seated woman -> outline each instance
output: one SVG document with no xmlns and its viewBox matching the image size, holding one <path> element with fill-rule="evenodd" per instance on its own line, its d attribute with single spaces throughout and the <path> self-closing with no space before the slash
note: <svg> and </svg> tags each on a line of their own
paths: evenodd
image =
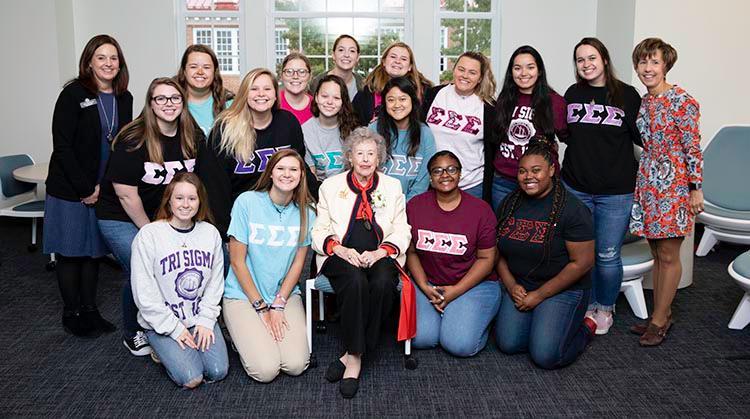
<svg viewBox="0 0 750 419">
<path fill-rule="evenodd" d="M 354 130 L 344 143 L 344 159 L 348 170 L 325 180 L 320 189 L 317 219 L 312 231 L 313 248 L 317 253 L 317 265 L 330 282 L 336 293 L 344 341 L 344 354 L 331 363 L 325 375 L 327 380 L 334 382 L 341 380 L 340 391 L 345 398 L 352 398 L 358 390 L 363 353 L 371 354 L 375 349 L 383 322 L 387 319 L 397 299 L 399 267 L 406 260 L 403 251 L 407 248 L 411 237 L 405 211 L 405 200 L 399 181 L 376 171 L 386 158 L 385 139 L 361 126 Z M 411 287 L 407 280 L 403 286 Z"/>
<path fill-rule="evenodd" d="M 253 191 L 243 192 L 234 203 L 228 232 L 231 269 L 227 277 L 224 298 L 224 319 L 245 370 L 250 377 L 261 382 L 270 382 L 281 372 L 294 376 L 300 375 L 308 366 L 310 357 L 306 339 L 304 310 L 298 284 L 310 242 L 310 227 L 315 217 L 311 205 L 312 201 L 307 188 L 304 160 L 294 149 L 283 149 L 273 155 Z"/>
<path fill-rule="evenodd" d="M 196 174 L 180 171 L 166 188 L 155 221 L 141 228 L 133 241 L 131 282 L 134 300 L 138 310 L 138 322 L 146 331 L 154 360 L 164 365 L 170 378 L 178 385 L 187 388 L 195 388 L 203 382 L 219 381 L 226 376 L 228 368 L 227 350 L 221 330 L 216 321 L 221 309 L 219 303 L 224 290 L 222 241 L 217 229 L 212 225 L 205 190 Z"/>
<path fill-rule="evenodd" d="M 556 153 L 553 143 L 547 140 L 538 140 L 531 143 L 519 161 L 517 180 L 520 188 L 510 193 L 500 205 L 498 212 L 498 246 L 500 255 L 496 266 L 505 288 L 496 322 L 496 341 L 501 351 L 508 354 L 529 352 L 534 363 L 545 369 L 559 368 L 574 362 L 585 349 L 596 331 L 596 323 L 589 317 L 584 318 L 590 294 L 589 272 L 594 262 L 594 237 L 592 216 L 587 207 L 574 195 L 569 193 L 555 174 L 554 157 Z"/>
<path fill-rule="evenodd" d="M 488 338 L 490 324 L 497 313 L 500 303 L 500 289 L 494 269 L 496 222 L 495 216 L 489 204 L 460 189 L 461 163 L 451 151 L 443 150 L 434 155 L 428 162 L 431 189 L 410 200 L 407 206 L 407 216 L 412 230 L 412 241 L 407 254 L 407 266 L 419 290 L 416 294 L 417 308 L 417 334 L 413 342 L 415 348 L 433 348 L 439 344 L 452 355 L 463 357 L 473 356 L 485 347 Z"/>
</svg>

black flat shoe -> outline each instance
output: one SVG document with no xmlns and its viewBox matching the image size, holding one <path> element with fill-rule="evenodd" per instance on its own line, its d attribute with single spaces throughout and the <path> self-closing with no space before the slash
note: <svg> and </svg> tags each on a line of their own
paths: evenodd
<svg viewBox="0 0 750 419">
<path fill-rule="evenodd" d="M 354 397 L 358 391 L 359 385 L 359 378 L 346 378 L 341 380 L 339 387 L 340 392 L 345 399 L 350 399 Z"/>
<path fill-rule="evenodd" d="M 83 320 L 89 324 L 90 324 L 91 328 L 101 333 L 105 333 L 106 334 L 111 333 L 117 330 L 116 326 L 102 317 L 99 311 L 96 307 L 89 309 L 82 307 L 80 314 Z"/>
<path fill-rule="evenodd" d="M 97 336 L 95 332 L 91 328 L 88 322 L 83 321 L 80 315 L 77 311 L 72 312 L 65 312 L 62 317 L 62 323 L 64 330 L 68 333 L 78 337 L 87 338 L 92 338 Z"/>
<path fill-rule="evenodd" d="M 326 380 L 332 383 L 340 381 L 343 377 L 346 367 L 340 360 L 341 359 L 337 359 L 330 363 L 326 371 L 325 376 Z"/>
</svg>

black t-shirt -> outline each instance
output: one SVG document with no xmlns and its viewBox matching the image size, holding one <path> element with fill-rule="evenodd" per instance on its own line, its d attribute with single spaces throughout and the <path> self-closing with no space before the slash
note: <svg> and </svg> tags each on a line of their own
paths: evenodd
<svg viewBox="0 0 750 419">
<path fill-rule="evenodd" d="M 211 209 L 218 229 L 224 235 L 229 225 L 232 206 L 237 197 L 242 193 L 252 189 L 265 170 L 268 162 L 275 152 L 287 148 L 295 149 L 304 158 L 306 152 L 301 126 L 293 114 L 285 110 L 274 110 L 271 123 L 265 128 L 256 130 L 256 142 L 253 157 L 250 162 L 242 162 L 223 152 L 219 149 L 222 133 L 221 123 L 217 124 L 212 131 L 206 153 L 199 153 L 197 172 L 207 189 Z M 317 196 L 317 180 L 305 164 L 308 187 L 313 197 Z"/>
<path fill-rule="evenodd" d="M 543 262 L 543 239 L 549 225 L 548 219 L 552 206 L 553 194 L 549 193 L 546 197 L 539 199 L 523 199 L 519 207 L 503 227 L 498 225 L 498 249 L 507 261 L 510 270 L 516 280 L 528 290 L 537 289 L 560 272 L 570 261 L 564 241 L 579 242 L 594 240 L 593 221 L 589 209 L 571 193 L 566 193 L 566 201 L 550 245 L 550 258 Z M 588 272 L 578 281 L 568 289 L 587 289 L 591 286 Z"/>
<path fill-rule="evenodd" d="M 160 136 L 160 142 L 162 146 L 163 164 L 152 162 L 147 158 L 147 148 L 145 144 L 135 150 L 129 151 L 132 145 L 120 142 L 116 144 L 110 158 L 106 172 L 101 187 L 99 200 L 96 209 L 96 214 L 99 219 L 122 221 L 132 221 L 123 208 L 114 190 L 113 183 L 136 186 L 146 214 L 152 221 L 161 201 L 166 185 L 170 183 L 176 173 L 184 171 L 193 172 L 195 164 L 195 159 L 184 159 L 180 145 L 179 132 L 174 137 Z"/>
<path fill-rule="evenodd" d="M 570 135 L 565 141 L 567 146 L 562 167 L 562 178 L 575 190 L 591 194 L 607 195 L 628 194 L 634 191 L 638 164 L 634 156 L 633 144 L 643 145 L 635 122 L 641 102 L 639 94 L 632 86 L 623 84 L 622 95 L 623 103 L 619 108 L 607 101 L 607 87 L 592 87 L 587 84 L 573 84 L 564 95 L 567 105 L 567 122 Z"/>
</svg>

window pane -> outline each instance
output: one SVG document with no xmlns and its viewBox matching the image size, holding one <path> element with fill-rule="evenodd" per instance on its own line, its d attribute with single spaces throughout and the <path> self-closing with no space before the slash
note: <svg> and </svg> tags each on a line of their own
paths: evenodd
<svg viewBox="0 0 750 419">
<path fill-rule="evenodd" d="M 381 11 L 386 12 L 404 12 L 404 4 L 405 4 L 404 0 L 381 0 Z M 374 0 L 373 1 L 374 4 Z"/>
<path fill-rule="evenodd" d="M 304 11 L 325 12 L 325 0 L 299 0 L 300 6 L 300 11 Z"/>
<path fill-rule="evenodd" d="M 307 55 L 318 55 L 325 56 L 325 19 L 322 18 L 318 19 L 301 19 L 302 28 L 301 51 Z"/>
<path fill-rule="evenodd" d="M 380 52 L 384 51 L 391 43 L 404 40 L 404 21 L 401 19 L 381 19 L 381 47 Z"/>
<path fill-rule="evenodd" d="M 325 63 L 326 59 L 324 58 L 310 58 L 311 66 L 312 70 L 312 74 L 315 75 L 319 74 L 325 71 Z"/>
<path fill-rule="evenodd" d="M 276 61 L 278 65 L 291 50 L 297 50 L 301 49 L 299 35 L 299 19 L 292 18 L 288 19 L 276 19 L 275 21 L 276 49 Z"/>
<path fill-rule="evenodd" d="M 352 12 L 352 0 L 327 0 L 327 12 Z"/>
<path fill-rule="evenodd" d="M 274 6 L 276 11 L 297 11 L 299 8 L 299 0 L 275 0 Z"/>
<path fill-rule="evenodd" d="M 359 12 L 378 12 L 378 4 L 376 0 L 353 0 L 353 7 L 354 11 Z M 334 0 L 328 0 L 331 1 L 336 1 Z"/>
<path fill-rule="evenodd" d="M 363 77 L 366 77 L 377 65 L 379 61 L 379 57 L 361 57 L 357 68 L 354 70 Z"/>
<path fill-rule="evenodd" d="M 353 21 L 353 35 L 360 45 L 360 55 L 367 55 L 378 56 L 377 33 L 377 27 L 378 23 L 376 19 L 355 18 Z"/>
<path fill-rule="evenodd" d="M 491 19 L 467 19 L 466 25 L 467 31 L 467 36 L 466 49 L 469 50 L 481 52 L 488 57 L 491 53 Z"/>
<path fill-rule="evenodd" d="M 468 0 L 467 3 L 467 12 L 491 12 L 491 0 Z"/>
<path fill-rule="evenodd" d="M 464 19 L 441 19 L 441 33 L 444 27 L 447 34 L 447 44 L 442 47 L 440 52 L 441 56 L 448 55 L 457 56 L 464 52 Z"/>
<path fill-rule="evenodd" d="M 464 8 L 465 0 L 440 0 L 440 9 L 441 11 L 464 12 Z M 468 0 L 471 1 L 473 0 Z"/>
<path fill-rule="evenodd" d="M 185 0 L 186 10 L 193 12 L 198 12 L 205 11 L 209 12 L 214 10 L 221 11 L 239 11 L 240 4 L 240 0 Z"/>
<path fill-rule="evenodd" d="M 353 35 L 353 19 L 348 17 L 346 18 L 329 18 L 327 21 L 327 26 L 328 28 L 327 33 L 328 51 L 329 55 L 333 53 L 333 43 L 337 37 L 343 34 Z"/>
</svg>

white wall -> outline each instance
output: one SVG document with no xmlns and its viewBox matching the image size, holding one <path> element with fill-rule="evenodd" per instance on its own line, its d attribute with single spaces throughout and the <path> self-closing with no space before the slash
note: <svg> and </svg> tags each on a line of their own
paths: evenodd
<svg viewBox="0 0 750 419">
<path fill-rule="evenodd" d="M 630 81 L 632 65 L 630 56 L 634 45 L 633 41 L 634 37 L 633 31 L 635 15 L 635 6 L 636 0 L 599 0 L 596 21 L 596 36 L 606 45 L 617 76 L 626 82 Z M 641 88 L 637 84 L 636 88 Z"/>
<path fill-rule="evenodd" d="M 750 64 L 750 49 L 748 45 L 750 30 L 747 20 L 750 15 L 750 2 L 743 0 L 723 0 L 719 2 L 709 2 L 702 0 L 663 0 L 659 1 L 637 0 L 635 12 L 634 44 L 647 37 L 658 36 L 670 44 L 678 51 L 678 61 L 668 75 L 668 82 L 680 85 L 700 102 L 702 140 L 704 145 L 722 125 L 736 123 L 750 124 L 750 108 L 747 103 L 750 92 L 750 83 L 746 82 Z M 644 90 L 634 72 L 631 72 L 633 84 Z"/>
<path fill-rule="evenodd" d="M 4 2 L 3 11 L 0 15 L 0 38 L 6 40 L 4 47 L 7 55 L 4 63 L 0 68 L 0 78 L 4 79 L 2 107 L 0 114 L 0 124 L 4 127 L 0 141 L 0 155 L 23 153 L 29 153 L 36 161 L 47 161 L 51 150 L 51 117 L 61 84 L 58 69 L 58 52 L 56 38 L 56 16 L 54 1 L 26 2 Z M 30 30 L 30 28 L 45 28 L 45 30 Z"/>
<path fill-rule="evenodd" d="M 596 30 L 597 0 L 575 0 L 557 1 L 535 0 L 510 0 L 501 2 L 501 29 L 500 74 L 495 74 L 500 88 L 509 57 L 516 48 L 525 44 L 531 45 L 539 51 L 543 58 L 548 75 L 548 81 L 552 87 L 562 94 L 574 80 L 574 70 L 572 56 L 572 48 L 582 37 L 594 35 Z"/>
</svg>

